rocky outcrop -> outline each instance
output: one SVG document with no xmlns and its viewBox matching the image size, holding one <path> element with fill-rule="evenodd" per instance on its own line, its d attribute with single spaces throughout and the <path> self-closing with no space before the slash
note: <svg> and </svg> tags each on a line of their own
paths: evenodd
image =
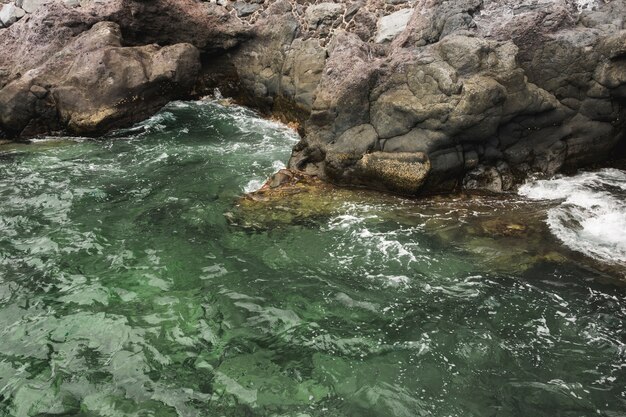
<svg viewBox="0 0 626 417">
<path fill-rule="evenodd" d="M 289 167 L 341 185 L 359 186 L 412 195 L 461 188 L 505 191 L 532 172 L 551 173 L 605 160 L 624 147 L 624 125 L 626 118 L 626 2 L 622 0 L 356 0 L 336 1 L 270 0 L 170 0 L 93 2 L 81 0 L 78 8 L 58 0 L 37 8 L 0 33 L 0 135 L 27 136 L 57 129 L 94 134 L 145 116 L 167 100 L 210 92 L 215 88 L 247 105 L 299 122 L 303 140 L 294 148 Z M 108 43 L 89 33 L 105 28 L 112 33 Z"/>
<path fill-rule="evenodd" d="M 248 95 L 248 103 L 280 112 L 296 109 L 303 126 L 303 139 L 294 150 L 289 166 L 342 185 L 362 186 L 413 195 L 425 191 L 450 190 L 460 186 L 495 191 L 507 190 L 531 172 L 551 173 L 608 159 L 624 137 L 626 73 L 625 2 L 557 0 L 541 1 L 485 0 L 422 0 L 415 2 L 388 2 L 387 9 L 371 6 L 378 2 L 301 4 L 279 1 L 255 16 L 255 38 L 229 57 L 232 84 L 240 96 Z"/>
<path fill-rule="evenodd" d="M 85 2 L 79 7 L 69 7 L 65 2 L 53 1 L 37 6 L 32 1 L 33 12 L 0 32 L 0 137 L 20 138 L 57 132 L 96 135 L 117 127 L 125 126 L 149 116 L 169 101 L 192 96 L 201 65 L 201 56 L 208 57 L 236 46 L 250 35 L 243 24 L 219 6 L 190 0 L 154 0 L 146 3 L 127 0 L 112 0 L 105 2 Z"/>
<path fill-rule="evenodd" d="M 193 87 L 194 77 L 199 71 L 199 51 L 191 44 L 179 44 L 163 47 L 152 45 L 137 47 L 122 47 L 122 39 L 119 26 L 111 22 L 100 22 L 79 36 L 39 67 L 26 73 L 0 90 L 0 118 L 5 131 L 29 135 L 65 130 L 80 134 L 88 134 L 102 132 L 114 126 L 125 125 L 135 122 L 156 111 L 180 91 L 188 91 Z"/>
</svg>

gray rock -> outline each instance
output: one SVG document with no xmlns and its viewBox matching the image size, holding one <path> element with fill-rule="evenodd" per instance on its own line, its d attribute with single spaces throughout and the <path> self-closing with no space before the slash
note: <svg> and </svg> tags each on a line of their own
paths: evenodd
<svg viewBox="0 0 626 417">
<path fill-rule="evenodd" d="M 40 7 L 44 5 L 52 2 L 52 0 L 18 0 L 16 3 L 27 13 L 32 13 Z"/>
<path fill-rule="evenodd" d="M 350 129 L 343 133 L 333 144 L 329 146 L 329 152 L 343 153 L 361 155 L 368 153 L 374 150 L 377 144 L 378 138 L 376 130 L 369 124 L 363 124 Z"/>
<path fill-rule="evenodd" d="M 173 98 L 181 97 L 193 87 L 193 74 L 199 72 L 199 51 L 190 44 L 177 44 L 161 48 L 155 45 L 139 47 L 121 47 L 122 40 L 119 26 L 111 22 L 100 22 L 68 44 L 60 54 L 47 61 L 35 71 L 31 71 L 4 87 L 0 92 L 0 122 L 5 130 L 30 136 L 56 129 L 65 129 L 75 134 L 89 134 L 102 131 L 111 127 L 134 122 L 157 109 Z M 160 91 L 155 98 L 153 91 Z M 66 68 L 75 68 L 70 73 Z M 47 89 L 39 86 L 51 86 Z"/>
<path fill-rule="evenodd" d="M 382 43 L 391 41 L 404 31 L 408 24 L 414 9 L 403 9 L 381 18 L 378 22 L 378 29 L 375 38 L 375 43 Z"/>
<path fill-rule="evenodd" d="M 260 4 L 253 3 L 249 3 L 242 1 L 236 1 L 233 6 L 237 13 L 238 17 L 244 17 L 248 16 L 252 14 L 261 8 Z"/>
<path fill-rule="evenodd" d="M 25 15 L 25 11 L 14 4 L 16 3 L 8 3 L 3 5 L 0 11 L 0 20 L 4 26 L 8 27 L 14 23 Z"/>
<path fill-rule="evenodd" d="M 314 94 L 320 81 L 325 64 L 327 53 L 326 48 L 322 47 L 317 39 L 309 39 L 305 40 L 297 39 L 291 44 L 291 48 L 286 56 L 284 65 L 282 69 L 281 94 L 293 101 L 299 106 L 310 112 L 312 109 L 314 98 Z"/>
<path fill-rule="evenodd" d="M 344 11 L 344 6 L 339 3 L 331 3 L 328 2 L 311 5 L 308 7 L 305 13 L 305 18 L 309 26 L 313 28 L 316 28 L 322 24 L 330 24 L 336 20 Z"/>
<path fill-rule="evenodd" d="M 149 113 L 162 102 L 192 90 L 202 94 L 217 87 L 226 95 L 288 121 L 297 121 L 303 137 L 293 150 L 289 166 L 343 185 L 362 186 L 406 194 L 450 190 L 460 185 L 473 189 L 506 190 L 533 171 L 552 173 L 606 160 L 618 145 L 622 146 L 626 124 L 626 1 L 596 2 L 595 10 L 578 10 L 571 0 L 415 0 L 350 0 L 315 4 L 305 1 L 229 0 L 224 8 L 214 1 L 180 0 L 137 1 L 119 0 L 81 0 L 81 8 L 69 9 L 56 2 L 47 6 L 46 13 L 34 13 L 29 20 L 0 31 L 0 128 L 3 136 L 26 136 L 61 128 L 96 133 Z M 115 81 L 109 90 L 101 88 L 99 60 L 107 68 L 119 68 L 122 53 L 135 59 L 124 63 L 132 78 Z M 180 90 L 150 97 L 136 109 L 123 98 L 124 88 L 145 91 L 173 83 Z M 147 45 L 129 48 L 115 45 L 116 36 L 102 34 L 98 41 L 88 35 L 102 20 L 118 23 L 126 45 Z M 124 105 L 102 118 L 101 107 L 86 101 L 84 91 L 92 91 L 96 84 L 99 106 L 119 99 Z M 197 72 L 188 42 L 207 55 L 199 82 L 192 87 Z M 244 23 L 231 11 L 232 6 L 242 16 L 254 9 L 261 11 Z M 69 65 L 91 72 L 75 71 L 73 81 L 61 70 Z M 64 54 L 65 67 L 53 58 Z M 397 13 L 379 19 L 383 14 L 400 9 Z M 106 51 L 108 59 L 97 55 Z"/>
<path fill-rule="evenodd" d="M 494 192 L 501 192 L 505 190 L 502 177 L 498 169 L 492 166 L 487 167 L 485 166 L 479 166 L 466 174 L 463 180 L 463 185 L 465 189 L 474 190 L 484 190 Z"/>
<path fill-rule="evenodd" d="M 34 84 L 30 87 L 29 91 L 39 99 L 43 99 L 47 96 L 48 92 L 49 91 L 45 88 L 35 84 Z"/>
</svg>

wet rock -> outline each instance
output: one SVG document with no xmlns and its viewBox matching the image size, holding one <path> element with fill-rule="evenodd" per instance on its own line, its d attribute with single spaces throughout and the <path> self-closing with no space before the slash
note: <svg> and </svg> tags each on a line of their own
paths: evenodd
<svg viewBox="0 0 626 417">
<path fill-rule="evenodd" d="M 229 212 L 224 214 L 230 225 L 258 230 L 263 230 L 281 227 L 292 227 L 296 225 L 314 225 L 321 220 L 327 219 L 341 212 L 346 203 L 361 203 L 375 201 L 380 204 L 388 203 L 391 208 L 398 201 L 393 197 L 379 194 L 371 191 L 340 188 L 332 185 L 314 176 L 310 176 L 298 171 L 284 169 L 280 171 L 271 178 L 257 191 L 247 194 L 240 198 Z"/>
<path fill-rule="evenodd" d="M 506 190 L 511 186 L 506 180 L 505 181 L 497 168 L 493 166 L 479 166 L 466 174 L 463 181 L 464 188 L 470 190 L 485 190 L 493 192 L 501 192 Z"/>
</svg>

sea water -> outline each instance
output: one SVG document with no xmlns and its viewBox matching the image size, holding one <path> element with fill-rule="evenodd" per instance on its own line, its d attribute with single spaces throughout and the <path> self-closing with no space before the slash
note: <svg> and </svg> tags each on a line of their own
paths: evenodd
<svg viewBox="0 0 626 417">
<path fill-rule="evenodd" d="M 379 197 L 351 199 L 312 219 L 248 228 L 231 223 L 224 214 L 233 210 L 242 194 L 253 190 L 285 163 L 298 137 L 294 132 L 242 108 L 204 101 L 172 103 L 146 122 L 103 139 L 67 138 L 0 147 L 0 416 L 394 416 L 534 416 L 626 416 L 626 291 L 620 284 L 624 253 L 624 171 L 607 170 L 529 183 L 516 196 L 469 196 L 412 200 Z"/>
</svg>

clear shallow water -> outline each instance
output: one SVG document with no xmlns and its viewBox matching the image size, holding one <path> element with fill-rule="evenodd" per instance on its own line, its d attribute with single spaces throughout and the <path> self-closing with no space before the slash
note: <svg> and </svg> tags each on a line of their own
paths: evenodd
<svg viewBox="0 0 626 417">
<path fill-rule="evenodd" d="M 307 222 L 250 230 L 229 225 L 223 214 L 231 209 L 238 196 L 260 182 L 286 160 L 296 137 L 288 130 L 236 107 L 225 108 L 213 103 L 174 103 L 150 120 L 107 141 L 55 141 L 5 147 L 0 166 L 0 415 L 178 416 L 626 416 L 626 292 L 623 287 L 605 284 L 607 275 L 560 242 L 543 222 L 558 204 L 517 200 L 463 199 L 414 202 L 386 198 L 348 201 L 335 211 Z"/>
</svg>

